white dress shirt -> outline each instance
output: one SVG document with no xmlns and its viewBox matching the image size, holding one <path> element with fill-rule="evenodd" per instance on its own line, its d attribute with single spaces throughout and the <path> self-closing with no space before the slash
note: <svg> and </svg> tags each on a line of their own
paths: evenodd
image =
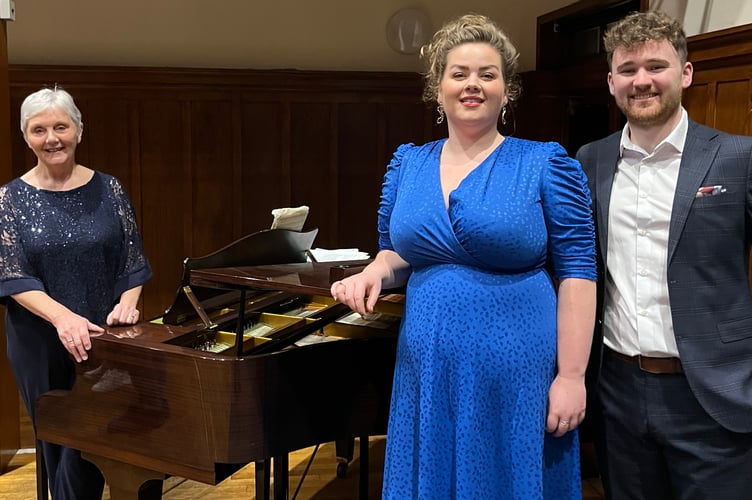
<svg viewBox="0 0 752 500">
<path fill-rule="evenodd" d="M 682 108 L 682 117 L 674 130 L 649 153 L 631 142 L 628 123 L 623 129 L 620 148 L 620 156 L 614 178 L 610 202 L 608 226 L 608 246 L 604 319 L 604 344 L 610 348 L 627 355 L 641 355 L 657 357 L 679 357 L 673 330 L 667 283 L 667 255 L 669 226 L 680 164 L 688 127 L 687 112 Z"/>
</svg>

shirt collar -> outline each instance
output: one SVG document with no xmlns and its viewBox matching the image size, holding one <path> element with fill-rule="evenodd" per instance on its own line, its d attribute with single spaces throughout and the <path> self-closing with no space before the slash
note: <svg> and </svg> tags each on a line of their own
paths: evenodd
<svg viewBox="0 0 752 500">
<path fill-rule="evenodd" d="M 669 135 L 656 146 L 652 154 L 653 154 L 668 147 L 672 148 L 675 152 L 681 154 L 685 145 L 688 128 L 688 114 L 682 106 L 680 120 L 673 130 L 669 134 Z M 620 145 L 620 156 L 623 156 L 625 149 L 640 152 L 642 155 L 649 156 L 647 152 L 640 147 L 636 145 L 630 140 L 629 131 L 629 124 L 627 123 L 622 130 Z"/>
</svg>

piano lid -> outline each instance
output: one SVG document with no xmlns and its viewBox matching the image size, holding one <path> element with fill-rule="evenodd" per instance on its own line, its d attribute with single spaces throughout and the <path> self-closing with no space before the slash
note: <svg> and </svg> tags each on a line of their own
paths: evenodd
<svg viewBox="0 0 752 500">
<path fill-rule="evenodd" d="M 172 305 L 167 309 L 162 322 L 169 324 L 181 324 L 190 319 L 199 318 L 198 313 L 182 289 L 189 284 L 191 270 L 208 268 L 297 263 L 304 263 L 307 259 L 307 253 L 310 249 L 319 229 L 301 232 L 284 229 L 268 229 L 247 235 L 212 253 L 201 257 L 184 259 L 182 279 Z M 206 310 L 212 307 L 207 302 L 228 304 L 239 299 L 239 292 L 205 288 L 193 286 L 193 293 Z"/>
</svg>

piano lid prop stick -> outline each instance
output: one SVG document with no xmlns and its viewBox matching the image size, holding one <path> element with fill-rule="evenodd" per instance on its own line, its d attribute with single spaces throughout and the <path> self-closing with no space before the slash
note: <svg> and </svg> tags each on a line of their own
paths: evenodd
<svg viewBox="0 0 752 500">
<path fill-rule="evenodd" d="M 183 290 L 189 300 L 203 322 L 205 327 L 208 329 L 214 329 L 217 325 L 211 321 L 190 287 L 190 286 L 183 286 Z"/>
</svg>

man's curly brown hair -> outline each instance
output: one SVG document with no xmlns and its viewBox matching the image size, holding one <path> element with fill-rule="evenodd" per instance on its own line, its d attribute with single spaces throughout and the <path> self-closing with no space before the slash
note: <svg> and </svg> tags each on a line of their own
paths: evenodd
<svg viewBox="0 0 752 500">
<path fill-rule="evenodd" d="M 651 11 L 647 12 L 634 12 L 609 26 L 606 31 L 603 39 L 609 67 L 611 67 L 614 51 L 620 47 L 628 49 L 645 42 L 666 40 L 674 47 L 683 65 L 687 60 L 687 42 L 686 35 L 680 22 L 664 13 L 659 11 Z"/>
</svg>

